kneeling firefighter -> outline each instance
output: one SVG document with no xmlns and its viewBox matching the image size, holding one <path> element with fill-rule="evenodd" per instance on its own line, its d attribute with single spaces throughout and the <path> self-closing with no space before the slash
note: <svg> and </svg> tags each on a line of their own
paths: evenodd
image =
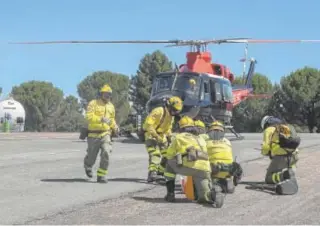
<svg viewBox="0 0 320 226">
<path fill-rule="evenodd" d="M 238 163 L 233 160 L 232 146 L 230 141 L 225 137 L 225 132 L 224 125 L 218 121 L 214 121 L 209 127 L 208 131 L 207 148 L 212 171 L 212 178 L 213 184 L 220 185 L 224 193 L 233 193 L 238 183 L 241 179 L 243 172 L 242 168 Z"/>
<path fill-rule="evenodd" d="M 143 129 L 145 132 L 145 143 L 149 157 L 148 176 L 147 182 L 151 182 L 155 180 L 158 174 L 163 174 L 166 162 L 165 158 L 160 159 L 168 145 L 171 141 L 172 127 L 174 120 L 174 116 L 178 115 L 181 111 L 183 107 L 182 101 L 178 96 L 174 96 L 166 100 L 164 105 L 156 108 L 152 110 L 150 114 L 147 116 L 143 125 Z"/>
<path fill-rule="evenodd" d="M 204 137 L 202 138 L 207 139 L 206 132 L 206 127 L 203 121 L 199 120 L 195 120 L 197 121 L 193 121 L 195 122 L 195 126 L 197 127 L 199 136 Z"/>
<path fill-rule="evenodd" d="M 211 170 L 207 152 L 205 140 L 198 135 L 198 131 L 192 118 L 185 116 L 179 120 L 179 132 L 167 150 L 166 156 L 167 158 L 167 163 L 164 175 L 166 179 L 166 183 L 167 193 L 165 197 L 166 202 L 175 202 L 175 182 L 176 174 L 178 174 L 191 177 L 192 184 L 191 185 L 191 189 L 189 188 L 186 195 L 189 199 L 196 200 L 200 203 L 216 204 L 218 201 L 218 207 L 221 198 L 219 195 L 219 191 L 212 190 L 211 183 Z"/>
<path fill-rule="evenodd" d="M 295 175 L 294 169 L 296 164 L 298 160 L 298 147 L 300 144 L 300 139 L 295 131 L 294 127 L 273 116 L 264 116 L 261 122 L 261 127 L 263 130 L 263 140 L 261 154 L 270 157 L 271 161 L 266 173 L 265 182 L 268 184 L 275 184 L 275 190 L 277 194 L 292 195 L 298 192 L 298 184 Z"/>
</svg>

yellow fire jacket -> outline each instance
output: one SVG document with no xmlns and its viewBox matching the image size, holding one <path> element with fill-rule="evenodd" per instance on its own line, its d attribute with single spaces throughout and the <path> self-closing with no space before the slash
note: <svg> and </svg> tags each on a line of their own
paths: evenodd
<svg viewBox="0 0 320 226">
<path fill-rule="evenodd" d="M 186 167 L 195 169 L 207 172 L 211 172 L 211 169 L 209 160 L 205 160 L 199 159 L 195 161 L 188 161 L 186 156 L 187 152 L 187 148 L 193 147 L 194 148 L 199 151 L 201 151 L 207 154 L 207 149 L 205 140 L 202 137 L 193 135 L 194 134 L 186 133 L 180 133 L 175 136 L 175 138 L 171 144 L 167 149 L 165 157 L 169 159 L 177 158 L 175 157 L 180 154 L 181 154 L 182 158 L 182 165 Z"/>
<path fill-rule="evenodd" d="M 281 155 L 285 155 L 288 153 L 276 143 L 280 142 L 279 141 L 279 137 L 277 133 L 274 132 L 276 132 L 276 128 L 271 126 L 265 129 L 263 135 L 263 141 L 262 145 L 261 154 L 267 156 L 271 153 L 271 156 Z M 298 150 L 297 148 L 296 152 Z"/>
<path fill-rule="evenodd" d="M 110 135 L 112 131 L 113 130 L 117 129 L 117 125 L 115 119 L 115 110 L 114 106 L 111 102 L 107 103 L 105 103 L 100 99 L 96 99 L 89 102 L 86 113 L 86 117 L 85 117 L 88 123 L 88 128 L 89 132 L 88 137 L 102 137 L 108 134 Z M 105 117 L 111 121 L 109 123 L 105 123 L 101 122 L 102 117 Z"/>
<path fill-rule="evenodd" d="M 209 157 L 210 164 L 212 165 L 216 165 L 219 163 L 223 163 L 227 165 L 232 164 L 233 162 L 233 155 L 231 142 L 226 138 L 224 138 L 220 141 L 217 141 L 209 139 L 206 141 L 207 145 L 207 149 Z M 224 178 L 228 176 L 230 176 L 229 172 L 220 172 L 215 175 L 215 177 L 220 178 Z"/>
<path fill-rule="evenodd" d="M 143 125 L 143 129 L 145 130 L 145 140 L 152 139 L 154 138 L 159 141 L 164 141 L 165 137 L 167 136 L 171 136 L 172 132 L 172 126 L 174 119 L 174 117 L 170 115 L 170 114 L 167 109 L 167 108 L 162 107 L 158 107 L 154 109 L 153 109 L 149 115 L 146 118 Z"/>
</svg>

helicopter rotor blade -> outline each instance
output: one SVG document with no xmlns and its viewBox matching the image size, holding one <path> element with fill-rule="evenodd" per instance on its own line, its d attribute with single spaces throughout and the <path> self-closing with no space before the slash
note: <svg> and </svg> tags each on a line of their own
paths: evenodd
<svg viewBox="0 0 320 226">
<path fill-rule="evenodd" d="M 230 38 L 226 39 L 222 39 L 200 40 L 111 40 L 107 41 L 103 40 L 91 41 L 82 41 L 78 40 L 62 41 L 45 41 L 23 42 L 11 42 L 8 44 L 67 44 L 170 44 L 165 47 L 189 46 L 196 46 L 212 44 L 219 44 L 242 43 L 250 44 L 267 43 L 301 43 L 312 42 L 316 43 L 320 42 L 320 40 L 276 40 L 260 39 L 238 38 Z"/>
<path fill-rule="evenodd" d="M 247 40 L 227 40 L 226 43 L 242 43 L 255 44 L 272 43 L 303 43 L 307 42 L 311 43 L 312 42 L 316 43 L 320 42 L 320 40 L 275 40 L 269 39 L 271 40 L 257 39 L 249 39 Z"/>
<path fill-rule="evenodd" d="M 217 43 L 217 44 L 225 42 L 231 39 L 214 39 L 212 40 L 108 40 L 110 41 L 104 40 L 89 41 L 81 40 L 83 41 L 79 40 L 57 41 L 40 41 L 18 42 L 9 42 L 9 44 L 62 44 L 172 44 L 167 46 L 178 46 L 199 45 L 203 45 L 213 43 Z M 247 40 L 247 38 L 234 38 L 230 40 Z"/>
<path fill-rule="evenodd" d="M 158 44 L 172 43 L 176 43 L 180 41 L 178 40 L 114 40 L 106 41 L 102 40 L 94 41 L 83 41 L 75 40 L 71 40 L 69 41 L 45 41 L 25 42 L 11 42 L 8 44 L 150 44 L 155 44 L 160 43 Z"/>
</svg>

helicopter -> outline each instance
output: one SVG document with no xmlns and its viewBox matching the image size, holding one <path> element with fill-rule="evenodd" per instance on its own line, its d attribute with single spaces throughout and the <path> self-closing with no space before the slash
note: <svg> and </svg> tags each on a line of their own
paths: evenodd
<svg viewBox="0 0 320 226">
<path fill-rule="evenodd" d="M 8 44 L 170 44 L 165 47 L 186 46 L 190 46 L 190 51 L 186 53 L 187 62 L 176 67 L 174 71 L 163 72 L 153 76 L 152 88 L 150 98 L 145 106 L 148 114 L 153 108 L 164 105 L 164 101 L 172 96 L 179 96 L 183 101 L 184 106 L 180 116 L 187 115 L 195 119 L 200 119 L 207 125 L 216 120 L 222 121 L 229 130 L 235 135 L 237 139 L 243 139 L 244 137 L 237 133 L 231 124 L 233 108 L 248 98 L 270 98 L 270 95 L 253 95 L 252 78 L 254 74 L 257 61 L 253 58 L 250 59 L 250 65 L 247 74 L 245 74 L 247 57 L 248 44 L 265 43 L 291 43 L 320 42 L 320 40 L 267 40 L 243 38 L 232 38 L 228 39 L 192 40 L 150 40 L 86 41 L 54 41 L 32 42 L 14 42 Z M 233 44 L 232 43 L 245 44 L 245 57 L 241 60 L 244 64 L 243 75 L 244 84 L 238 85 L 233 84 L 235 77 L 229 68 L 225 65 L 212 62 L 211 54 L 207 49 L 208 44 Z M 143 131 L 140 129 L 137 133 L 139 137 L 143 140 Z"/>
</svg>

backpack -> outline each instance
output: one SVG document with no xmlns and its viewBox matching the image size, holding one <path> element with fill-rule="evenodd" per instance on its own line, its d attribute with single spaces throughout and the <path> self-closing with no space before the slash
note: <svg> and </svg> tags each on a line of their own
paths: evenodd
<svg viewBox="0 0 320 226">
<path fill-rule="evenodd" d="M 293 126 L 286 124 L 276 124 L 278 125 L 274 125 L 276 129 L 276 133 L 278 134 L 279 138 L 279 146 L 284 149 L 288 152 L 291 153 L 295 151 L 296 149 L 300 144 L 301 140 L 299 136 L 297 134 Z"/>
</svg>

